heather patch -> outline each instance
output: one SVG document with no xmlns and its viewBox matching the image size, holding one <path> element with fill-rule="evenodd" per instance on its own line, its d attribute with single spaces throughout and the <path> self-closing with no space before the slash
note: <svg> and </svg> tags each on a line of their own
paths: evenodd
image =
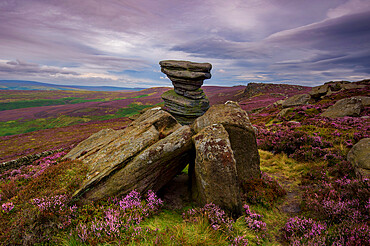
<svg viewBox="0 0 370 246">
<path fill-rule="evenodd" d="M 82 242 L 94 245 L 100 243 L 107 242 L 115 242 L 119 244 L 126 244 L 133 241 L 139 241 L 147 234 L 155 233 L 157 231 L 147 228 L 143 228 L 140 224 L 145 218 L 149 217 L 158 212 L 163 203 L 152 191 L 148 192 L 145 200 L 143 200 L 140 194 L 133 190 L 130 194 L 120 199 L 117 198 L 111 199 L 97 209 L 93 206 L 84 206 L 76 221 L 77 226 L 72 234 Z"/>
<path fill-rule="evenodd" d="M 124 128 L 129 122 L 129 118 L 117 118 L 119 119 L 114 119 L 102 121 L 97 121 L 79 124 L 66 127 L 61 127 L 50 129 L 38 130 L 40 131 L 8 136 L 0 137 L 0 161 L 6 161 L 13 160 L 19 157 L 51 150 L 63 148 L 67 151 L 74 145 L 87 138 L 94 133 L 106 128 L 111 128 L 116 130 Z M 78 132 L 78 134 L 74 133 Z"/>
</svg>

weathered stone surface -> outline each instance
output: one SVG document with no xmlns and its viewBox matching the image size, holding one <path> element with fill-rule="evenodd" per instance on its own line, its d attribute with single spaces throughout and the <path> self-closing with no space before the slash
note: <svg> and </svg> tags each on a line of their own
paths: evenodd
<svg viewBox="0 0 370 246">
<path fill-rule="evenodd" d="M 197 100 L 184 97 L 174 92 L 174 90 L 170 90 L 162 94 L 162 98 L 165 102 L 165 106 L 172 115 L 182 124 L 190 124 L 198 117 L 202 115 L 206 112 L 209 107 L 209 102 L 204 93 L 203 92 L 204 98 Z"/>
<path fill-rule="evenodd" d="M 199 133 L 192 138 L 195 145 L 196 154 L 194 174 L 193 180 L 195 181 L 192 187 L 192 197 L 202 205 L 209 203 L 213 203 L 230 212 L 235 215 L 240 215 L 242 206 L 241 202 L 236 165 L 233 152 L 230 145 L 229 136 L 222 124 L 216 124 L 203 128 Z"/>
<path fill-rule="evenodd" d="M 182 95 L 188 98 L 196 100 L 202 99 L 206 97 L 205 94 L 202 89 L 198 89 L 194 91 L 184 90 L 178 87 L 173 90 L 179 95 Z"/>
<path fill-rule="evenodd" d="M 75 198 L 81 196 L 85 199 L 94 201 L 118 195 L 124 195 L 135 189 L 139 192 L 144 193 L 149 190 L 156 192 L 173 178 L 191 161 L 192 156 L 191 152 L 192 148 L 192 133 L 189 126 L 182 126 L 170 135 L 148 147 L 132 158 L 130 158 L 125 166 L 105 176 L 105 178 L 85 183 L 81 189 L 74 194 Z M 92 170 L 92 174 L 96 170 Z"/>
<path fill-rule="evenodd" d="M 354 98 L 346 98 L 338 101 L 332 106 L 327 109 L 326 111 L 321 114 L 321 116 L 326 117 L 333 118 L 349 116 L 359 116 L 364 107 L 363 106 L 361 100 Z"/>
<path fill-rule="evenodd" d="M 329 87 L 329 85 L 327 84 L 323 84 L 325 85 L 317 86 L 312 88 L 311 92 L 309 92 L 309 93 L 311 97 L 316 99 L 327 94 Z"/>
<path fill-rule="evenodd" d="M 102 148 L 102 147 L 107 145 L 119 136 L 123 131 L 124 130 L 115 131 L 111 129 L 104 129 L 92 135 L 88 138 L 80 143 L 67 154 L 65 155 L 64 159 L 78 159 L 84 156 L 92 155 Z"/>
<path fill-rule="evenodd" d="M 174 86 L 176 93 L 194 99 L 198 99 L 201 93 L 194 92 L 193 94 L 189 93 L 183 93 L 186 91 L 197 91 L 203 85 L 203 80 L 211 78 L 210 71 L 212 67 L 210 63 L 196 63 L 188 61 L 165 60 L 159 63 L 161 67 L 161 71 L 167 75 L 167 76 L 172 82 Z"/>
<path fill-rule="evenodd" d="M 96 163 L 90 165 L 100 165 L 101 161 L 105 167 L 105 157 L 109 160 L 117 159 L 121 159 L 122 157 L 118 150 L 125 149 L 127 154 L 127 150 L 129 149 L 133 152 L 133 146 L 136 148 L 140 148 L 145 147 L 139 143 L 147 141 L 146 145 L 149 145 L 154 142 L 158 141 L 158 139 L 168 135 L 180 127 L 180 124 L 168 113 L 162 110 L 159 107 L 148 110 L 140 116 L 125 129 L 116 131 L 109 129 L 104 129 L 78 144 L 75 148 L 70 151 L 64 158 L 84 160 L 82 161 L 87 162 Z M 130 146 L 128 149 L 126 145 Z M 112 162 L 110 165 L 114 165 Z"/>
<path fill-rule="evenodd" d="M 366 107 L 370 106 L 370 97 L 368 96 L 356 96 L 352 98 L 355 98 L 361 101 L 361 102 L 364 107 Z"/>
<path fill-rule="evenodd" d="M 179 70 L 187 70 L 197 72 L 210 72 L 211 68 L 212 70 L 212 65 L 209 63 L 198 63 L 186 61 L 174 60 L 164 60 L 159 62 L 160 66 L 168 69 Z"/>
<path fill-rule="evenodd" d="M 252 178 L 260 178 L 260 162 L 255 133 L 252 125 L 250 122 L 247 114 L 237 103 L 228 101 L 226 104 L 212 105 L 204 115 L 195 120 L 192 126 L 195 133 L 199 133 L 202 129 L 215 124 L 222 124 L 228 133 L 232 149 L 235 157 L 238 176 L 240 181 L 244 182 Z"/>
<path fill-rule="evenodd" d="M 170 77 L 181 78 L 186 79 L 200 81 L 198 80 L 203 80 L 211 78 L 211 74 L 208 72 L 198 72 L 186 70 L 174 70 L 166 68 L 162 66 L 162 67 L 161 71 L 166 74 L 170 79 Z"/>
<path fill-rule="evenodd" d="M 310 99 L 311 98 L 309 94 L 300 94 L 287 98 L 289 99 L 284 100 L 282 104 L 283 107 L 286 108 L 303 105 L 308 104 L 308 102 Z"/>
<path fill-rule="evenodd" d="M 370 138 L 366 138 L 362 139 L 352 147 L 347 156 L 347 160 L 353 165 L 358 175 L 364 177 L 370 177 Z"/>
</svg>

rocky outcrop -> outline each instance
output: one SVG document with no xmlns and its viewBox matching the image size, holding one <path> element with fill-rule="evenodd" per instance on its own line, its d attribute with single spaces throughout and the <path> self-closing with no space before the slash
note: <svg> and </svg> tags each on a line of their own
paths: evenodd
<svg viewBox="0 0 370 246">
<path fill-rule="evenodd" d="M 260 177 L 259 161 L 254 128 L 250 123 L 247 113 L 234 102 L 228 102 L 223 105 L 214 105 L 202 116 L 197 119 L 192 126 L 185 125 L 181 126 L 172 115 L 160 108 L 153 108 L 145 111 L 125 129 L 116 131 L 109 129 L 102 130 L 82 142 L 67 154 L 65 158 L 76 159 L 85 162 L 89 169 L 88 174 L 78 190 L 74 193 L 73 198 L 81 202 L 101 200 L 110 197 L 126 195 L 133 190 L 143 193 L 149 190 L 158 191 L 167 184 L 189 164 L 189 175 L 192 181 L 191 190 L 192 197 L 200 204 L 214 203 L 236 216 L 241 214 L 241 185 L 249 179 Z"/>
<path fill-rule="evenodd" d="M 361 89 L 366 87 L 369 86 L 369 80 L 365 80 L 356 82 L 342 81 L 334 81 L 328 82 L 323 85 L 313 87 L 309 93 L 311 97 L 315 99 L 319 99 L 322 97 L 333 94 L 334 93 L 342 90 L 355 89 Z"/>
<path fill-rule="evenodd" d="M 352 98 L 354 98 L 360 100 L 363 106 L 365 107 L 369 107 L 370 105 L 370 97 L 368 96 L 356 96 Z"/>
<path fill-rule="evenodd" d="M 366 177 L 370 177 L 370 138 L 364 138 L 354 145 L 347 155 L 347 159 L 354 167 L 358 176 Z"/>
<path fill-rule="evenodd" d="M 239 107 L 241 106 L 234 102 L 226 102 L 225 104 L 213 105 L 204 115 L 200 117 L 193 123 L 192 127 L 195 132 L 198 133 L 203 129 L 214 124 L 220 124 L 225 128 L 228 133 L 232 149 L 236 162 L 236 166 L 239 179 L 240 182 L 244 182 L 252 178 L 260 178 L 260 163 L 255 134 L 253 127 L 250 122 L 247 113 Z"/>
<path fill-rule="evenodd" d="M 119 169 L 115 172 L 109 173 L 109 178 L 101 179 L 99 183 L 93 182 L 89 182 L 84 185 L 83 188 L 76 192 L 75 196 L 83 195 L 85 199 L 92 200 L 100 200 L 115 195 L 123 195 L 127 194 L 133 190 L 144 193 L 151 189 L 156 192 L 160 189 L 184 169 L 186 165 L 192 161 L 192 153 L 191 155 L 192 144 L 191 140 L 192 134 L 189 126 L 182 126 L 173 133 L 142 151 L 126 163 L 124 167 Z M 95 169 L 90 172 L 94 173 Z"/>
<path fill-rule="evenodd" d="M 182 124 L 191 124 L 196 118 L 205 113 L 205 112 L 209 107 L 209 101 L 201 88 L 205 79 L 211 78 L 210 71 L 212 67 L 210 63 L 197 63 L 186 61 L 165 60 L 160 62 L 161 70 L 172 82 L 174 86 L 174 90 L 168 91 L 161 96 L 165 103 L 165 108 Z"/>
<path fill-rule="evenodd" d="M 332 106 L 322 113 L 321 116 L 331 118 L 336 118 L 340 117 L 351 116 L 355 117 L 359 116 L 364 107 L 361 100 L 353 97 L 352 98 L 348 98 L 342 99 L 338 101 Z"/>
<path fill-rule="evenodd" d="M 204 205 L 211 202 L 237 216 L 241 214 L 241 207 L 242 207 L 239 189 L 239 185 L 237 173 L 236 163 L 229 139 L 229 136 L 222 124 L 214 124 L 202 129 L 198 134 L 193 137 L 193 141 L 195 145 L 196 154 L 194 174 L 193 178 L 194 182 L 192 189 L 192 197 L 202 205 Z"/>
<path fill-rule="evenodd" d="M 150 150 L 156 143 L 163 142 L 168 136 L 180 129 L 181 125 L 168 113 L 159 109 L 155 108 L 147 111 L 125 129 L 117 131 L 109 130 L 102 130 L 81 143 L 69 153 L 64 158 L 76 159 L 80 160 L 88 164 L 89 172 L 86 179 L 79 190 L 73 195 L 76 197 L 84 196 L 85 199 L 92 200 L 96 200 L 115 195 L 123 194 L 125 191 L 113 188 L 110 184 L 112 177 L 124 169 L 128 170 L 132 169 L 135 164 L 135 158 L 141 157 L 143 161 L 157 163 L 154 159 L 150 160 L 144 158 L 145 151 Z M 179 140 L 182 144 L 178 143 L 184 152 L 188 152 L 188 147 L 191 142 L 191 134 L 188 138 L 187 145 L 183 142 L 186 137 L 185 131 L 179 131 L 183 136 L 183 140 Z M 157 183 L 149 184 L 147 186 L 157 188 L 161 185 Z M 179 160 L 176 164 L 178 167 L 186 165 Z M 104 195 L 101 191 L 102 186 L 106 186 Z M 172 179 L 177 173 L 170 173 L 169 175 Z M 173 139 L 169 138 L 170 141 L 177 142 Z M 132 173 L 132 175 L 140 175 L 137 173 Z M 166 148 L 170 148 L 168 143 Z M 157 177 L 159 180 L 164 178 Z M 131 182 L 137 182 L 137 180 Z"/>
<path fill-rule="evenodd" d="M 303 105 L 308 104 L 308 103 L 310 99 L 311 98 L 309 94 L 300 94 L 296 95 L 295 95 L 291 97 L 290 97 L 282 102 L 282 106 L 285 108 L 293 107 Z"/>
</svg>

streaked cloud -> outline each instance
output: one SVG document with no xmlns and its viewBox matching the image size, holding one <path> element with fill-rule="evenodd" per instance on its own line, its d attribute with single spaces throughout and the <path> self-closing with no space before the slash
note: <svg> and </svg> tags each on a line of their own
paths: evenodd
<svg viewBox="0 0 370 246">
<path fill-rule="evenodd" d="M 100 84 L 122 86 L 168 86 L 172 83 L 160 72 L 158 61 L 165 59 L 178 59 L 213 63 L 212 79 L 205 83 L 211 85 L 232 85 L 256 82 L 295 83 L 309 85 L 314 85 L 336 79 L 350 80 L 369 77 L 370 35 L 370 3 L 365 0 L 319 0 L 303 1 L 281 0 L 191 0 L 187 1 L 173 0 L 109 0 L 105 1 L 91 0 L 76 1 L 72 0 L 18 0 L 0 2 L 0 79 L 33 79 L 44 82 L 71 84 Z"/>
</svg>

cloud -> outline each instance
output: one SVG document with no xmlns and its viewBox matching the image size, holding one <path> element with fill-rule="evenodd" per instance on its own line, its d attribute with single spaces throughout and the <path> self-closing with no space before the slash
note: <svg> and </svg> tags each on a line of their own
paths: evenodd
<svg viewBox="0 0 370 246">
<path fill-rule="evenodd" d="M 171 82 L 160 78 L 164 76 L 159 71 L 158 61 L 166 59 L 178 59 L 212 63 L 214 76 L 207 84 L 233 85 L 251 81 L 281 82 L 290 83 L 294 80 L 303 83 L 318 84 L 332 79 L 333 74 L 344 79 L 368 75 L 370 6 L 367 0 L 321 0 L 301 1 L 279 0 L 207 0 L 203 1 L 195 0 L 141 0 L 108 0 L 104 1 L 94 0 L 48 0 L 21 0 L 17 1 L 1 1 L 0 9 L 0 60 L 16 62 L 0 63 L 0 75 L 4 78 L 19 76 L 32 76 L 36 79 L 58 81 L 63 77 L 64 81 L 71 83 L 98 83 L 99 79 L 112 85 L 119 83 L 156 85 Z"/>
<path fill-rule="evenodd" d="M 67 69 L 55 67 L 45 66 L 41 66 L 37 64 L 24 62 L 24 61 L 17 60 L 15 61 L 9 61 L 0 63 L 0 74 L 3 73 L 7 74 L 8 73 L 20 75 L 29 75 L 31 76 L 36 74 L 41 75 L 79 75 L 79 74 L 73 71 Z"/>
</svg>

